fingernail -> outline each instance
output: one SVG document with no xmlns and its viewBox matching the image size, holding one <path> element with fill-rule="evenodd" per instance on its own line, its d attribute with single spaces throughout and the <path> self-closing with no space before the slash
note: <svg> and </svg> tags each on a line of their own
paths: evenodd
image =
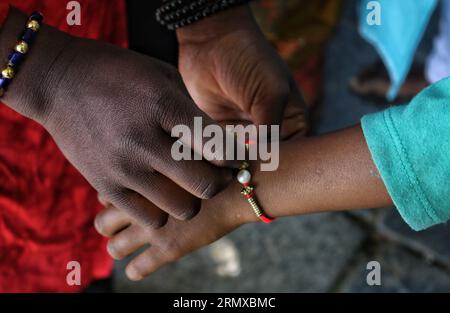
<svg viewBox="0 0 450 313">
<path fill-rule="evenodd" d="M 126 268 L 126 274 L 129 279 L 133 281 L 138 281 L 142 279 L 143 278 L 139 271 L 138 272 L 134 266 L 130 266 Z"/>
</svg>

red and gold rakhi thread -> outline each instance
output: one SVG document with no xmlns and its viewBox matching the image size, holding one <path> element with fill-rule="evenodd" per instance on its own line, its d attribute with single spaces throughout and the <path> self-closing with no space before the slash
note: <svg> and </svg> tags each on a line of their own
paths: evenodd
<svg viewBox="0 0 450 313">
<path fill-rule="evenodd" d="M 264 223 L 268 224 L 274 221 L 276 219 L 270 217 L 265 214 L 259 205 L 256 198 L 254 193 L 255 187 L 250 185 L 251 178 L 251 174 L 249 170 L 249 164 L 244 161 L 237 175 L 237 179 L 243 186 L 241 192 L 246 198 L 257 217 Z"/>
</svg>

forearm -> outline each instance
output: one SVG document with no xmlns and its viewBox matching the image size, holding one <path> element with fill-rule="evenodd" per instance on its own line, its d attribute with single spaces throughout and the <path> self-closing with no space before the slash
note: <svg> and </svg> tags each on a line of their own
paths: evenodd
<svg viewBox="0 0 450 313">
<path fill-rule="evenodd" d="M 354 127 L 325 135 L 281 143 L 280 148 L 280 161 L 279 168 L 272 172 L 261 172 L 256 164 L 252 164 L 252 184 L 256 186 L 255 193 L 261 206 L 269 216 L 277 217 L 331 211 L 385 207 L 391 205 L 391 200 L 373 162 L 361 129 L 359 125 Z M 236 183 L 218 197 L 217 204 L 224 203 L 228 210 L 234 213 L 237 219 L 249 222 L 257 220 L 245 199 L 240 193 L 240 185 Z"/>
</svg>

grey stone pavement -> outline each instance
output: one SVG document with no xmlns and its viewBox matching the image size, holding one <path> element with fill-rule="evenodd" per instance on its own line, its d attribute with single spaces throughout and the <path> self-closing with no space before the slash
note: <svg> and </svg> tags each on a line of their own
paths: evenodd
<svg viewBox="0 0 450 313">
<path fill-rule="evenodd" d="M 128 281 L 122 273 L 127 260 L 116 263 L 115 278 L 115 290 L 119 292 L 450 292 L 450 226 L 443 225 L 418 233 L 411 231 L 394 209 L 361 211 L 353 213 L 330 213 L 289 218 L 278 221 L 269 227 L 257 224 L 244 226 L 218 242 L 158 271 L 140 283 Z M 320 134 L 357 123 L 362 115 L 382 109 L 383 105 L 372 103 L 354 96 L 348 91 L 348 80 L 363 66 L 376 60 L 376 52 L 358 36 L 356 25 L 356 2 L 348 0 L 345 6 L 342 20 L 326 52 L 326 77 L 323 101 L 315 131 Z M 378 261 L 381 266 L 381 286 L 369 286 L 366 282 L 368 261 Z M 416 56 L 421 61 L 429 48 L 433 32 L 436 28 L 436 15 Z"/>
</svg>

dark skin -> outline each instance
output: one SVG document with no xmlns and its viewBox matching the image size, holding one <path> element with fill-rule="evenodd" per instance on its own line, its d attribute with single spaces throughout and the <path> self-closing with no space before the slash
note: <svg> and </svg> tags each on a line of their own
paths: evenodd
<svg viewBox="0 0 450 313">
<path fill-rule="evenodd" d="M 211 198 L 231 182 L 231 171 L 219 167 L 234 167 L 239 165 L 231 161 L 202 161 L 176 162 L 168 155 L 174 139 L 168 134 L 175 124 L 192 125 L 194 116 L 202 116 L 204 126 L 214 122 L 208 116 L 220 122 L 227 120 L 260 124 L 279 124 L 283 121 L 282 138 L 287 138 L 296 133 L 304 133 L 307 128 L 302 98 L 287 68 L 260 32 L 247 6 L 240 6 L 206 19 L 198 24 L 177 31 L 180 45 L 180 71 L 192 97 L 202 111 L 198 109 L 190 97 L 177 71 L 170 66 L 151 58 L 103 43 L 72 37 L 53 28 L 43 25 L 34 45 L 2 100 L 8 106 L 39 123 L 47 129 L 67 158 L 103 197 L 145 226 L 159 227 L 165 224 L 169 214 L 183 221 L 194 216 L 200 208 L 200 199 Z M 26 16 L 12 7 L 0 35 L 0 57 L 6 59 L 26 20 Z M 236 23 L 223 23 L 231 17 L 239 17 Z"/>
<path fill-rule="evenodd" d="M 169 150 L 176 139 L 170 137 L 171 128 L 178 124 L 192 126 L 195 115 L 203 118 L 203 126 L 215 123 L 193 103 L 181 79 L 175 68 L 143 55 L 100 42 L 72 37 L 54 28 L 43 25 L 33 46 L 1 101 L 16 111 L 34 120 L 46 128 L 67 158 L 103 197 L 146 227 L 160 227 L 166 223 L 169 214 L 178 219 L 185 220 L 193 217 L 200 210 L 201 199 L 212 198 L 232 180 L 231 171 L 223 166 L 234 167 L 234 162 L 220 161 L 173 161 Z M 5 61 L 25 24 L 28 17 L 12 7 L 0 33 L 0 58 Z M 184 145 L 191 146 L 190 140 Z"/>
<path fill-rule="evenodd" d="M 259 172 L 257 164 L 252 164 L 253 172 L 252 182 L 257 186 L 256 193 L 260 203 L 268 215 L 277 217 L 367 208 L 380 208 L 392 205 L 392 201 L 373 162 L 360 126 L 354 127 L 325 135 L 285 142 L 280 145 L 280 166 L 276 172 Z M 145 245 L 150 244 L 149 248 L 130 261 L 126 269 L 127 276 L 132 280 L 140 280 L 163 266 L 180 258 L 220 238 L 244 224 L 259 221 L 240 192 L 241 185 L 236 182 L 212 199 L 202 201 L 202 208 L 198 216 L 187 222 L 180 222 L 171 218 L 163 228 L 157 230 L 144 228 L 135 223 L 109 203 L 105 202 L 106 208 L 97 217 L 95 222 L 96 228 L 102 235 L 109 237 L 108 250 L 111 256 L 116 259 L 122 259 Z"/>
</svg>

